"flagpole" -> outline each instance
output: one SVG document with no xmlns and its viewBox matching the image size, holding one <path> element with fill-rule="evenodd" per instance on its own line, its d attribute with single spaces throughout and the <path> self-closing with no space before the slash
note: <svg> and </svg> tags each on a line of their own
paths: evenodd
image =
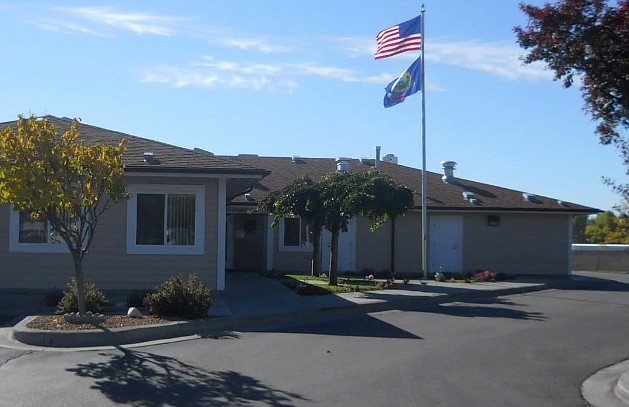
<svg viewBox="0 0 629 407">
<path fill-rule="evenodd" d="M 426 153 L 426 130 L 425 107 L 425 60 L 424 56 L 425 44 L 424 30 L 425 20 L 425 14 L 424 4 L 421 5 L 421 60 L 421 83 L 422 101 L 421 105 L 422 115 L 422 181 L 421 189 L 422 201 L 422 262 L 423 278 L 428 279 L 428 252 L 427 248 L 428 240 L 428 232 L 427 199 Z"/>
</svg>

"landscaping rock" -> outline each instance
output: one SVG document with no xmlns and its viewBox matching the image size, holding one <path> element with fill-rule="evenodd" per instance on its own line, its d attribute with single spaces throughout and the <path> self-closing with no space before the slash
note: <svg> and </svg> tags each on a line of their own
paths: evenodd
<svg viewBox="0 0 629 407">
<path fill-rule="evenodd" d="M 127 315 L 128 317 L 135 318 L 142 318 L 143 316 L 143 315 L 139 309 L 135 307 L 130 307 L 128 310 Z"/>
<path fill-rule="evenodd" d="M 64 321 L 75 324 L 102 324 L 105 320 L 105 315 L 97 313 L 95 314 L 89 311 L 82 315 L 74 312 L 70 313 L 64 314 Z"/>
</svg>

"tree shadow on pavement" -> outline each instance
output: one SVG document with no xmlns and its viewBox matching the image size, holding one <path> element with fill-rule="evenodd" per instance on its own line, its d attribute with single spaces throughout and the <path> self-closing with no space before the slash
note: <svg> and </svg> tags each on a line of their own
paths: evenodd
<svg viewBox="0 0 629 407">
<path fill-rule="evenodd" d="M 168 405 L 179 406 L 205 405 L 210 406 L 224 406 L 260 404 L 278 406 L 292 406 L 297 401 L 308 401 L 302 396 L 269 387 L 256 379 L 233 371 L 212 371 L 188 364 L 171 357 L 144 352 L 135 351 L 118 347 L 119 353 L 101 353 L 100 356 L 109 356 L 110 360 L 81 364 L 67 370 L 79 376 L 95 379 L 91 388 L 99 391 L 113 402 L 132 406 L 147 407 Z"/>
<path fill-rule="evenodd" d="M 503 318 L 542 321 L 546 319 L 543 313 L 534 311 L 526 311 L 516 308 L 522 306 L 506 299 L 498 297 L 485 297 L 474 299 L 467 299 L 463 302 L 448 302 L 424 307 L 410 306 L 403 309 L 407 311 L 426 312 L 461 317 L 467 317 L 476 318 L 480 317 L 487 318 Z"/>
<path fill-rule="evenodd" d="M 614 273 L 606 275 L 602 272 L 600 277 L 591 275 L 577 274 L 573 275 L 572 278 L 564 281 L 560 281 L 555 284 L 556 288 L 567 290 L 601 291 L 616 292 L 629 292 L 629 284 L 622 281 L 618 281 L 614 279 Z"/>
<path fill-rule="evenodd" d="M 367 314 L 352 314 L 351 317 L 339 322 L 339 319 L 312 322 L 301 321 L 300 325 L 287 326 L 271 329 L 272 332 L 324 335 L 331 335 L 361 337 L 385 338 L 394 339 L 423 339 L 423 338 L 372 316 Z"/>
</svg>

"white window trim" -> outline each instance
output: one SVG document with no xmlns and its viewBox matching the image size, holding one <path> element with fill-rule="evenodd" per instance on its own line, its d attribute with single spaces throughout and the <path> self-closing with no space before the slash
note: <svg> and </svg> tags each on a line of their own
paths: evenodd
<svg viewBox="0 0 629 407">
<path fill-rule="evenodd" d="M 127 203 L 127 231 L 126 248 L 127 254 L 146 254 L 169 255 L 200 255 L 204 254 L 205 212 L 205 185 L 173 185 L 151 184 L 143 184 L 141 185 L 128 185 L 128 191 L 131 196 Z M 195 244 L 190 246 L 176 245 L 136 245 L 137 219 L 137 194 L 152 194 L 180 193 L 195 194 Z"/>
<path fill-rule="evenodd" d="M 284 240 L 285 226 L 284 222 L 285 218 L 281 218 L 279 225 L 279 239 L 278 250 L 281 251 L 306 252 L 310 252 L 314 249 L 312 245 L 309 241 L 307 244 L 298 246 L 288 246 L 284 245 Z M 301 228 L 304 223 L 303 219 L 300 218 L 300 239 L 301 237 Z"/>
<path fill-rule="evenodd" d="M 65 242 L 59 243 L 23 243 L 19 242 L 19 212 L 15 210 L 11 205 L 10 213 L 9 252 L 39 253 L 68 253 L 70 252 Z"/>
</svg>

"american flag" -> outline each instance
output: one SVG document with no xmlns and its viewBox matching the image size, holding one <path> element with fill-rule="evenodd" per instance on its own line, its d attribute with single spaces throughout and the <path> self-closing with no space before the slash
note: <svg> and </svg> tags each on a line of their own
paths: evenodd
<svg viewBox="0 0 629 407">
<path fill-rule="evenodd" d="M 410 20 L 382 31 L 376 36 L 377 44 L 377 49 L 375 55 L 376 60 L 385 58 L 409 51 L 416 51 L 421 50 L 422 41 L 421 34 L 421 15 Z"/>
</svg>

